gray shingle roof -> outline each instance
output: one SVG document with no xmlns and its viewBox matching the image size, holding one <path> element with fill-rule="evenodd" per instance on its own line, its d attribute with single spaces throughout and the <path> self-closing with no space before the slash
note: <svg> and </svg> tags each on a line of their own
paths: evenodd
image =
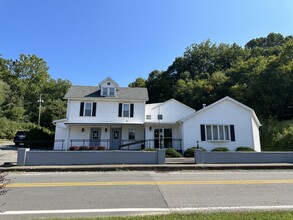
<svg viewBox="0 0 293 220">
<path fill-rule="evenodd" d="M 68 99 L 89 98 L 110 99 L 118 99 L 143 100 L 147 101 L 148 99 L 148 93 L 146 88 L 123 87 L 118 87 L 116 91 L 116 96 L 109 96 L 105 97 L 100 95 L 100 87 L 98 86 L 71 86 L 70 88 L 64 97 L 64 99 Z"/>
</svg>

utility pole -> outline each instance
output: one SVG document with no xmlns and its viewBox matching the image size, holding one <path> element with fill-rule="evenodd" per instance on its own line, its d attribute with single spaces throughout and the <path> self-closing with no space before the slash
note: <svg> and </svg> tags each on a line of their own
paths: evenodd
<svg viewBox="0 0 293 220">
<path fill-rule="evenodd" d="M 39 103 L 39 111 L 38 122 L 38 126 L 40 126 L 41 112 L 42 102 L 44 102 L 44 100 L 42 98 L 42 94 L 40 94 L 40 97 L 38 101 Z"/>
</svg>

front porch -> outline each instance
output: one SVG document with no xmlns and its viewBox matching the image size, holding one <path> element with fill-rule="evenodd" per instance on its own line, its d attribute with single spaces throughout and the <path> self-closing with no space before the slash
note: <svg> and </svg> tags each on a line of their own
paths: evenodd
<svg viewBox="0 0 293 220">
<path fill-rule="evenodd" d="M 160 149 L 173 148 L 178 151 L 182 153 L 182 139 L 168 138 L 158 139 L 160 138 L 157 138 L 153 139 L 141 139 L 137 140 L 131 139 L 123 139 L 119 140 L 118 144 L 119 148 L 115 150 L 141 150 L 147 148 L 155 148 Z M 85 147 L 89 148 L 98 147 L 104 147 L 105 150 L 114 150 L 111 146 L 112 139 L 71 139 L 69 148 L 70 150 L 70 147 Z"/>
</svg>

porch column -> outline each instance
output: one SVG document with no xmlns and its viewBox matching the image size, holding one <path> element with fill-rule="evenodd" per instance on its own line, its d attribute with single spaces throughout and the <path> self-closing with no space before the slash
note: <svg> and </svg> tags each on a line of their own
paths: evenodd
<svg viewBox="0 0 293 220">
<path fill-rule="evenodd" d="M 66 144 L 65 143 L 66 149 L 65 148 L 66 152 L 69 148 L 70 146 L 70 137 L 71 127 L 72 126 L 68 125 L 67 133 Z"/>
</svg>

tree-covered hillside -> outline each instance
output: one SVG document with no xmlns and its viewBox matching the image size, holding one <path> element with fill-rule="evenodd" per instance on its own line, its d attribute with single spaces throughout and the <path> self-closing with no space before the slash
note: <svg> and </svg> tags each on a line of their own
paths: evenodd
<svg viewBox="0 0 293 220">
<path fill-rule="evenodd" d="M 267 36 L 250 40 L 243 48 L 235 43 L 231 45 L 223 43 L 217 45 L 208 40 L 198 44 L 194 44 L 187 48 L 183 56 L 177 57 L 173 63 L 164 71 L 155 70 L 150 73 L 147 79 L 138 78 L 134 82 L 129 84 L 129 86 L 136 86 L 147 87 L 149 92 L 150 102 L 159 102 L 174 98 L 196 109 L 201 109 L 203 103 L 208 104 L 212 103 L 226 96 L 229 96 L 253 108 L 261 118 L 279 117 L 283 118 L 293 116 L 293 37 L 289 36 L 285 37 L 280 34 L 272 33 Z"/>
</svg>

